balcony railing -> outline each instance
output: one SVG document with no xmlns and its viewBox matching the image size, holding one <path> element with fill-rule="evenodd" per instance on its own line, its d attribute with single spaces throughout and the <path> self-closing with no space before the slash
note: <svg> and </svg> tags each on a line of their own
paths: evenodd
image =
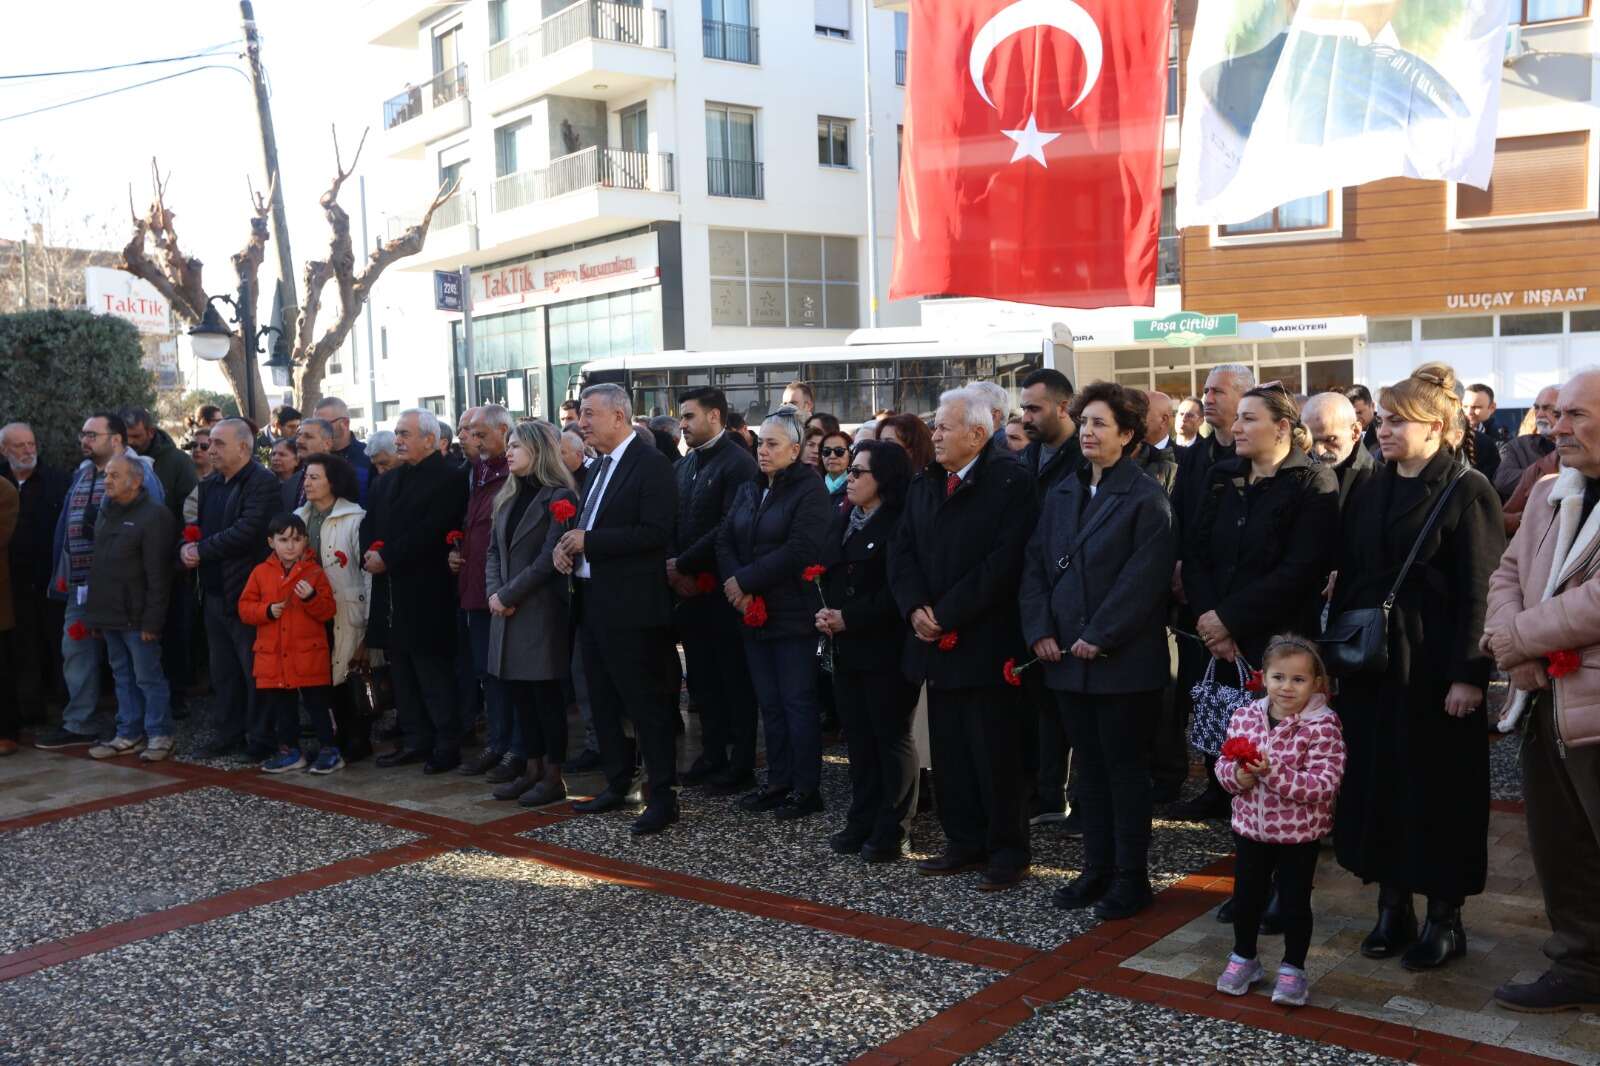
<svg viewBox="0 0 1600 1066">
<path fill-rule="evenodd" d="M 764 165 L 759 162 L 718 158 L 708 158 L 708 195 L 756 199 L 764 199 Z"/>
<path fill-rule="evenodd" d="M 430 233 L 434 233 L 476 221 L 473 195 L 467 190 L 461 189 L 435 211 L 430 226 Z M 387 216 L 387 236 L 392 240 L 403 236 L 408 229 L 420 223 L 420 216 Z"/>
<path fill-rule="evenodd" d="M 675 190 L 672 155 L 628 151 L 595 146 L 554 160 L 544 169 L 518 172 L 495 180 L 491 193 L 492 211 L 501 212 L 593 187 L 671 192 Z"/>
<path fill-rule="evenodd" d="M 466 64 L 459 64 L 433 77 L 421 86 L 412 86 L 384 103 L 384 130 L 391 129 L 460 98 L 468 96 L 467 69 Z"/>
<path fill-rule="evenodd" d="M 895 84 L 899 86 L 905 86 L 907 79 L 907 50 L 896 50 L 895 55 Z"/>
<path fill-rule="evenodd" d="M 493 46 L 487 53 L 487 78 L 492 81 L 527 68 L 535 62 L 582 41 L 591 39 L 654 48 L 667 48 L 667 11 L 615 0 L 580 0 L 528 30 Z"/>
<path fill-rule="evenodd" d="M 759 64 L 759 31 L 755 27 L 743 24 L 708 20 L 703 20 L 703 53 L 706 58 L 753 64 Z"/>
</svg>

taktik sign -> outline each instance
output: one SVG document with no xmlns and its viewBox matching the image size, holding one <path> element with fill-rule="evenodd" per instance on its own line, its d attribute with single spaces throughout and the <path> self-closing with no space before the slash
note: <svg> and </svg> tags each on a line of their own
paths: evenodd
<svg viewBox="0 0 1600 1066">
<path fill-rule="evenodd" d="M 659 280 L 659 252 L 654 232 L 562 254 L 530 259 L 492 269 L 473 272 L 471 297 L 474 314 L 561 302 L 654 284 Z"/>
<path fill-rule="evenodd" d="M 86 308 L 93 313 L 123 318 L 132 323 L 140 333 L 168 336 L 173 334 L 170 303 L 152 285 L 122 270 L 102 267 L 87 267 L 85 274 Z"/>
<path fill-rule="evenodd" d="M 1238 333 L 1238 318 L 1237 314 L 1209 315 L 1183 313 L 1156 319 L 1134 321 L 1134 341 L 1160 341 L 1173 346 L 1192 347 L 1207 339 L 1236 337 Z"/>
</svg>

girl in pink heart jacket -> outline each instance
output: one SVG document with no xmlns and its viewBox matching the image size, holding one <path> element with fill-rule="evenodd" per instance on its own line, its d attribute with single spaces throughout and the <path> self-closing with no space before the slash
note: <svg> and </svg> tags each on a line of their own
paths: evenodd
<svg viewBox="0 0 1600 1066">
<path fill-rule="evenodd" d="M 1233 917 L 1235 944 L 1229 963 L 1217 983 L 1219 991 L 1242 996 L 1265 975 L 1256 954 L 1258 929 L 1275 873 L 1285 939 L 1284 956 L 1272 997 L 1273 1002 L 1296 1007 L 1307 1002 L 1308 990 L 1304 967 L 1312 930 L 1311 895 L 1320 839 L 1333 829 L 1334 804 L 1344 771 L 1346 755 L 1340 721 L 1327 702 L 1328 675 L 1314 643 L 1293 635 L 1275 637 L 1265 652 L 1261 677 L 1267 696 L 1235 710 L 1215 772 L 1220 783 L 1232 796 L 1232 825 L 1236 848 L 1236 862 Z"/>
</svg>

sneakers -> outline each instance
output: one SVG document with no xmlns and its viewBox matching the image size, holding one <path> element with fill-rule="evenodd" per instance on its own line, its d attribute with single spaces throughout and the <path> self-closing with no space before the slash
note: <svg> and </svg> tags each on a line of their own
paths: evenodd
<svg viewBox="0 0 1600 1066">
<path fill-rule="evenodd" d="M 140 759 L 145 762 L 157 762 L 166 760 L 172 753 L 174 742 L 174 738 L 170 736 L 151 736 L 146 748 L 141 754 Z"/>
<path fill-rule="evenodd" d="M 346 765 L 338 748 L 331 745 L 327 745 L 320 748 L 315 759 L 309 768 L 310 774 L 324 775 L 331 774 L 341 769 Z"/>
<path fill-rule="evenodd" d="M 1217 990 L 1231 996 L 1245 996 L 1249 991 L 1251 986 L 1264 978 L 1264 971 L 1258 960 L 1244 960 L 1235 955 L 1230 955 L 1229 963 L 1216 983 Z"/>
<path fill-rule="evenodd" d="M 34 747 L 43 750 L 55 750 L 84 745 L 94 745 L 97 741 L 97 736 L 90 734 L 82 734 L 61 728 L 57 728 L 40 734 L 35 738 Z"/>
<path fill-rule="evenodd" d="M 1304 1006 L 1308 1000 L 1308 981 L 1305 971 L 1285 963 L 1280 968 L 1271 998 L 1273 1003 L 1285 1006 Z"/>
<path fill-rule="evenodd" d="M 97 744 L 90 748 L 88 753 L 90 757 L 99 760 L 137 754 L 145 748 L 145 741 L 143 737 L 135 738 L 127 738 L 118 736 L 108 741 Z"/>
<path fill-rule="evenodd" d="M 305 768 L 306 762 L 300 750 L 295 748 L 292 749 L 281 749 L 276 755 L 269 758 L 261 764 L 260 769 L 264 772 L 270 774 L 280 774 Z"/>
</svg>

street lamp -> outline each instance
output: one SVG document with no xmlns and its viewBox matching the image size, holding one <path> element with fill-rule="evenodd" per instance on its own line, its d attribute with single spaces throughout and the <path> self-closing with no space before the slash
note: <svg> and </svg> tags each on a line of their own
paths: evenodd
<svg viewBox="0 0 1600 1066">
<path fill-rule="evenodd" d="M 189 331 L 191 353 L 198 359 L 215 362 L 225 358 L 232 345 L 234 334 L 225 323 L 214 305 L 219 300 L 228 304 L 234 313 L 230 316 L 235 324 L 239 324 L 238 305 L 232 297 L 219 293 L 208 298 L 201 321 Z M 292 362 L 279 344 L 275 343 L 264 365 L 273 371 L 289 371 L 292 367 Z M 270 325 L 259 328 L 251 340 L 255 354 L 263 354 L 262 339 L 272 333 L 280 341 L 284 333 L 279 327 Z M 245 376 L 245 413 L 247 420 L 253 410 L 254 374 L 247 372 Z"/>
</svg>

